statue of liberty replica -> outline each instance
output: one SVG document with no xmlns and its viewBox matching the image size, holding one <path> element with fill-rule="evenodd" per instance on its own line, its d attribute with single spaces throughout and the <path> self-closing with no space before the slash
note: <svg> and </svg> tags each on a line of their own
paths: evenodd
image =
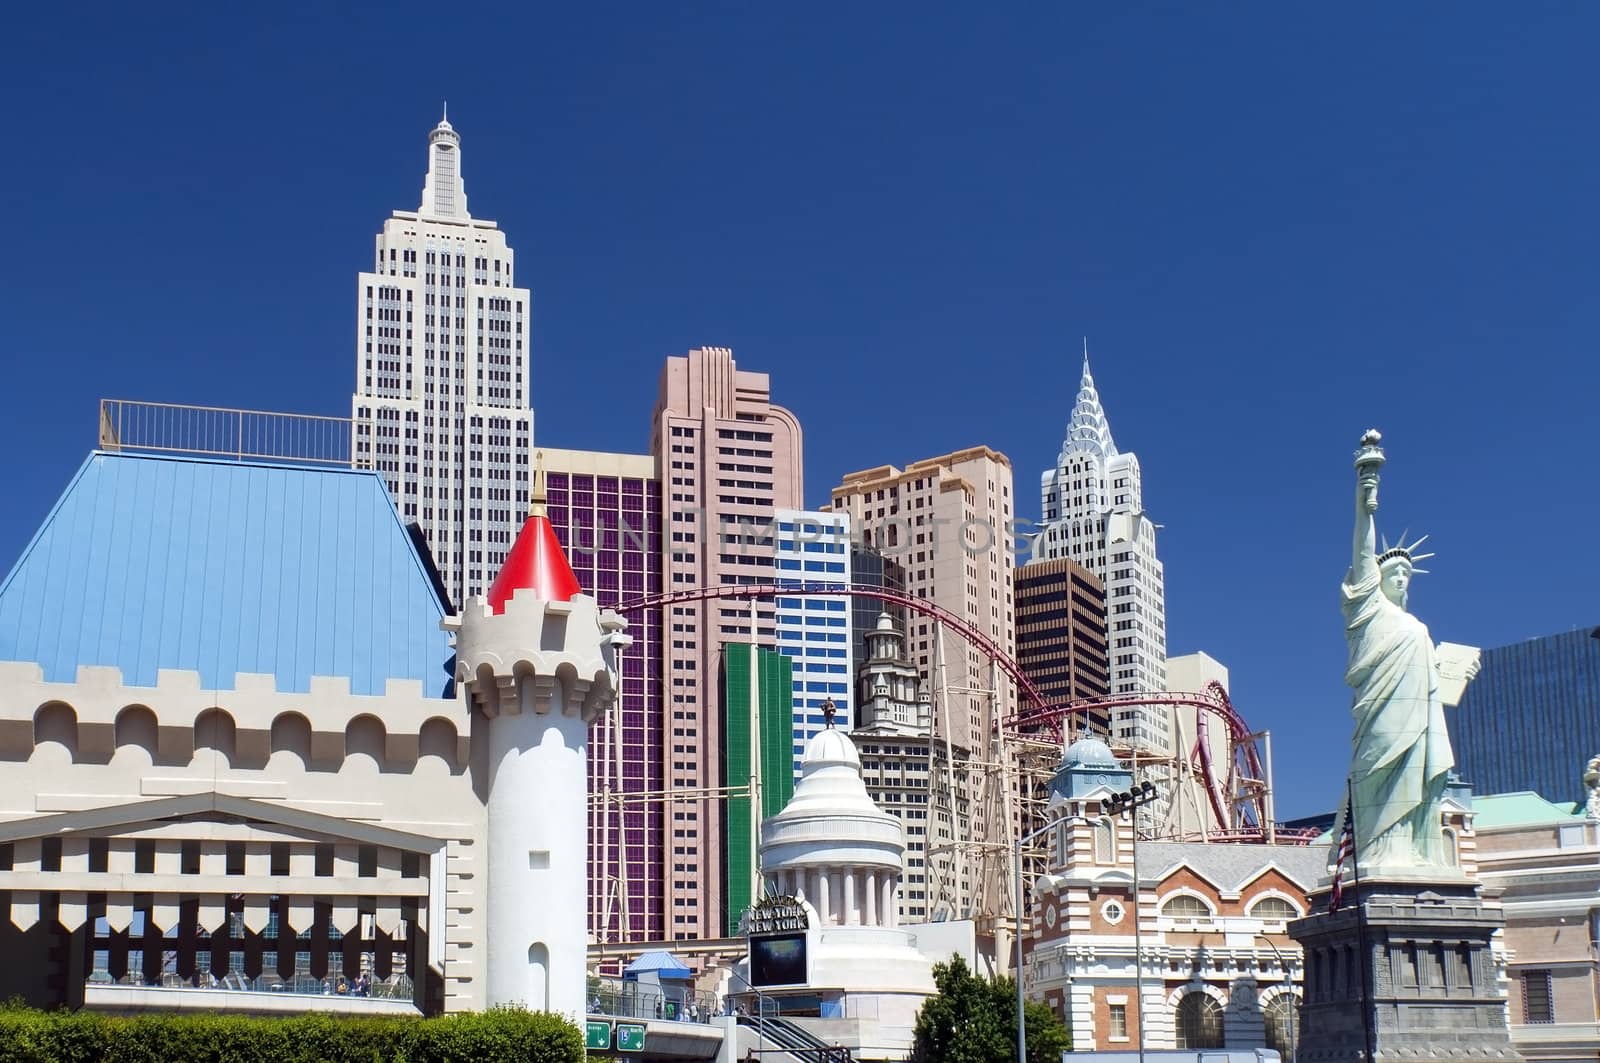
<svg viewBox="0 0 1600 1063">
<path fill-rule="evenodd" d="M 1445 849 L 1441 815 L 1448 774 L 1454 763 L 1443 714 L 1440 668 L 1443 647 L 1435 647 L 1426 626 L 1407 610 L 1411 580 L 1423 571 L 1416 563 L 1434 555 L 1415 553 L 1423 540 L 1377 548 L 1375 529 L 1379 473 L 1385 459 L 1376 430 L 1365 433 L 1356 463 L 1358 478 L 1353 560 L 1341 588 L 1349 657 L 1344 681 L 1355 690 L 1353 708 L 1355 726 L 1346 815 L 1352 815 L 1357 864 L 1363 873 L 1409 873 L 1456 863 Z"/>
<path fill-rule="evenodd" d="M 1428 556 L 1403 534 L 1392 547 L 1376 535 L 1379 475 L 1386 459 L 1377 430 L 1365 433 L 1356 456 L 1355 528 L 1351 563 L 1340 588 L 1347 651 L 1346 684 L 1352 688 L 1353 737 L 1349 773 L 1332 837 L 1329 878 L 1311 897 L 1311 914 L 1290 924 L 1290 934 L 1301 944 L 1305 961 L 1298 1063 L 1417 1063 L 1421 1061 L 1514 1061 L 1520 1059 L 1510 1043 L 1491 940 L 1504 923 L 1499 905 L 1481 897 L 1479 881 L 1462 870 L 1443 822 L 1453 758 L 1442 709 L 1455 704 L 1477 669 L 1476 649 L 1433 641 L 1426 625 L 1408 611 L 1411 582 Z"/>
</svg>

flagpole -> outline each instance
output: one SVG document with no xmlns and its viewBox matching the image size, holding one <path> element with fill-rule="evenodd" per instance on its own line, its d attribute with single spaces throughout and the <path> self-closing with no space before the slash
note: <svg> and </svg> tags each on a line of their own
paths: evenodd
<svg viewBox="0 0 1600 1063">
<path fill-rule="evenodd" d="M 1373 1063 L 1375 1056 L 1373 1003 L 1371 997 L 1370 973 L 1371 961 L 1366 934 L 1365 903 L 1360 891 L 1359 860 L 1359 842 L 1355 830 L 1355 806 L 1353 792 L 1353 780 L 1347 780 L 1348 827 L 1352 841 L 1351 868 L 1357 914 L 1358 946 L 1360 955 L 1362 994 L 1362 1012 L 1367 1063 Z"/>
</svg>

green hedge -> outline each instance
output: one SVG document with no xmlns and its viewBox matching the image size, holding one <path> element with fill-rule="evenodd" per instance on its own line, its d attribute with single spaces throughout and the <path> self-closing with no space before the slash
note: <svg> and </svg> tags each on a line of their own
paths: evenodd
<svg viewBox="0 0 1600 1063">
<path fill-rule="evenodd" d="M 583 1035 L 572 1023 L 556 1015 L 509 1009 L 434 1018 L 349 1017 L 314 1014 L 277 1018 L 261 1018 L 212 1013 L 158 1014 L 124 1017 L 87 1012 L 41 1011 L 6 1005 L 0 1008 L 0 1063 L 514 1063 L 570 1063 L 584 1059 Z"/>
</svg>

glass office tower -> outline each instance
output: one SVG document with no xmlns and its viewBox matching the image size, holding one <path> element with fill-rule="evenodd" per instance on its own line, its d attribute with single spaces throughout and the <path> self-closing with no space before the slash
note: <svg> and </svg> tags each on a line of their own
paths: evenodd
<svg viewBox="0 0 1600 1063">
<path fill-rule="evenodd" d="M 1587 760 L 1600 754 L 1600 628 L 1583 628 L 1483 651 L 1480 675 L 1468 686 L 1461 705 L 1445 713 L 1460 776 L 1481 794 L 1533 791 L 1554 802 L 1581 801 L 1585 797 L 1580 775 Z"/>
</svg>

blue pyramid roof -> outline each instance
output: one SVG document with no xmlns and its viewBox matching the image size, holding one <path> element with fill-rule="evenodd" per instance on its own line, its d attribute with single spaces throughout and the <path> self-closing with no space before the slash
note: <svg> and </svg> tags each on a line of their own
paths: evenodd
<svg viewBox="0 0 1600 1063">
<path fill-rule="evenodd" d="M 94 452 L 86 460 L 0 587 L 0 660 L 37 662 L 50 682 L 72 682 L 80 665 L 117 666 L 129 685 L 154 686 L 159 668 L 196 671 L 209 689 L 232 689 L 236 672 L 272 674 L 282 692 L 308 692 L 312 676 L 348 677 L 352 694 L 382 695 L 388 679 L 419 679 L 427 696 L 442 697 L 449 682 L 450 646 L 438 623 L 445 613 L 424 563 L 395 510 L 382 480 L 373 472 L 137 454 Z"/>
<path fill-rule="evenodd" d="M 625 968 L 623 976 L 634 975 L 648 971 L 656 971 L 661 977 L 676 978 L 687 978 L 691 976 L 691 969 L 667 950 L 651 950 L 642 954 Z"/>
</svg>

